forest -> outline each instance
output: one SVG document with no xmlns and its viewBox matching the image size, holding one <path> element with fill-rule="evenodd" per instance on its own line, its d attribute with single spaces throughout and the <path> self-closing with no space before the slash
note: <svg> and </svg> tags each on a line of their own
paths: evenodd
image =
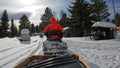
<svg viewBox="0 0 120 68">
<path fill-rule="evenodd" d="M 91 0 L 91 2 L 90 2 L 83 0 L 75 0 L 75 2 L 71 2 L 71 5 L 70 3 L 69 8 L 65 8 L 69 11 L 70 15 L 66 15 L 68 14 L 63 10 L 61 10 L 60 14 L 60 18 L 56 20 L 60 23 L 58 24 L 61 24 L 63 28 L 69 27 L 69 29 L 65 30 L 64 36 L 67 37 L 83 37 L 85 33 L 90 33 L 92 24 L 93 24 L 98 21 L 105 21 L 113 23 L 117 25 L 117 27 L 120 27 L 120 15 L 119 13 L 115 13 L 114 19 L 110 19 L 109 16 L 111 15 L 109 11 L 108 6 L 106 3 L 106 1 L 102 0 Z M 28 29 L 30 30 L 30 34 L 31 36 L 35 33 L 39 33 L 43 31 L 43 30 L 49 23 L 50 18 L 55 17 L 56 17 L 55 14 L 49 6 L 47 7 L 46 7 L 44 12 L 41 16 L 40 18 L 41 22 L 40 21 L 39 25 L 35 25 L 35 24 L 30 22 L 28 16 L 27 18 L 26 14 L 23 14 L 21 18 L 20 16 L 19 22 L 14 22 L 14 18 L 9 19 L 8 16 L 9 18 L 8 14 L 9 15 L 7 11 L 7 9 L 5 9 L 0 17 L 0 38 L 9 37 L 21 36 L 20 35 L 21 28 L 22 29 Z M 19 23 L 21 25 L 17 26 L 15 25 L 15 23 Z"/>
</svg>

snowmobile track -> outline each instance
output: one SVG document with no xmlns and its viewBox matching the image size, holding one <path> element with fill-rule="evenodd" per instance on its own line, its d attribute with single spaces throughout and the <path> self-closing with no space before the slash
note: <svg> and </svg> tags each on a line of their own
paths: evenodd
<svg viewBox="0 0 120 68">
<path fill-rule="evenodd" d="M 17 51 L 12 53 L 13 54 L 4 55 L 4 57 L 2 58 L 0 58 L 0 62 L 1 61 L 9 57 L 14 55 L 15 54 L 19 53 L 21 51 L 26 49 L 27 48 L 28 49 L 33 47 L 34 46 L 31 47 L 30 45 L 29 47 L 23 48 Z"/>
<path fill-rule="evenodd" d="M 40 47 L 41 49 L 42 43 L 41 41 L 41 44 L 39 40 L 39 43 L 35 50 L 30 54 L 32 55 L 36 53 L 37 53 L 38 50 L 39 52 Z"/>
<path fill-rule="evenodd" d="M 0 64 L 0 68 L 1 68 L 6 65 L 14 61 L 19 58 L 28 53 L 28 51 L 26 51 L 26 52 L 17 57 L 12 59 L 1 65 Z"/>
<path fill-rule="evenodd" d="M 20 54 L 18 57 L 15 58 L 13 58 L 9 60 L 7 62 L 0 64 L 0 68 L 4 67 L 6 65 L 14 61 L 16 61 L 16 59 L 20 59 L 23 56 L 25 55 L 28 54 L 28 56 L 31 55 L 35 54 L 36 52 L 39 51 L 40 45 L 43 44 L 39 42 L 39 44 L 35 46 L 35 44 L 25 48 L 23 48 L 16 52 L 15 52 L 3 58 L 1 58 L 1 60 L 0 61 L 3 61 L 18 54 L 21 52 L 24 52 Z M 35 49 L 32 51 L 33 47 L 35 47 Z M 27 49 L 27 50 L 26 50 Z M 25 50 L 26 50 L 26 51 Z"/>
<path fill-rule="evenodd" d="M 0 51 L 1 52 L 7 51 L 13 48 L 14 47 L 11 47 L 1 50 Z"/>
</svg>

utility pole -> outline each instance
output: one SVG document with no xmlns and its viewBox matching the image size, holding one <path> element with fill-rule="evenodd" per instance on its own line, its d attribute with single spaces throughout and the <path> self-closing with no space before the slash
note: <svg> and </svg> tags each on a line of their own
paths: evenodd
<svg viewBox="0 0 120 68">
<path fill-rule="evenodd" d="M 112 2 L 114 13 L 114 17 L 115 15 L 115 11 L 114 0 L 112 0 Z"/>
<path fill-rule="evenodd" d="M 112 0 L 112 2 L 114 13 L 114 19 L 115 17 L 115 12 L 116 14 L 115 9 L 114 0 Z M 115 28 L 115 34 L 117 37 L 117 30 Z"/>
</svg>

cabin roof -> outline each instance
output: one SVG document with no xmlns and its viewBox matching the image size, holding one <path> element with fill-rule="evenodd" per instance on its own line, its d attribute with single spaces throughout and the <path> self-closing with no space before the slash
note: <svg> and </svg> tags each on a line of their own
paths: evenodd
<svg viewBox="0 0 120 68">
<path fill-rule="evenodd" d="M 116 25 L 110 22 L 96 22 L 91 26 L 94 27 L 103 27 L 112 28 L 116 28 Z"/>
</svg>

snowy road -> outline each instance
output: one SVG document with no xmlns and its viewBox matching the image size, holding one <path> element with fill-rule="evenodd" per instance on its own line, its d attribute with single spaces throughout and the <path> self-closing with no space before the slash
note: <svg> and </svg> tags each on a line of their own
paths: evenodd
<svg viewBox="0 0 120 68">
<path fill-rule="evenodd" d="M 81 54 L 82 57 L 90 64 L 91 68 L 120 68 L 120 44 L 119 40 L 115 41 L 117 40 L 106 40 L 96 41 L 90 40 L 86 38 L 64 38 L 63 41 L 67 42 L 68 46 L 69 49 L 76 53 Z M 43 39 L 39 38 L 39 36 L 38 36 L 31 38 L 31 42 L 30 44 L 20 43 L 18 39 L 16 38 L 11 38 L 13 39 L 8 38 L 0 39 L 0 68 L 12 68 L 19 62 L 25 58 L 31 55 L 34 55 L 43 54 L 42 51 L 42 41 L 46 39 L 45 38 Z M 6 42 L 7 39 L 7 44 Z"/>
<path fill-rule="evenodd" d="M 30 44 L 24 44 L 26 43 L 19 45 L 21 44 L 14 46 L 4 47 L 4 48 L 0 50 L 0 56 L 1 54 L 0 59 L 0 68 L 12 68 L 19 62 L 23 59 L 31 55 L 36 55 L 41 53 L 42 54 L 41 50 L 42 52 L 42 48 L 41 45 L 42 47 L 42 42 L 39 42 L 41 41 L 36 39 L 36 41 L 34 41 Z"/>
</svg>

